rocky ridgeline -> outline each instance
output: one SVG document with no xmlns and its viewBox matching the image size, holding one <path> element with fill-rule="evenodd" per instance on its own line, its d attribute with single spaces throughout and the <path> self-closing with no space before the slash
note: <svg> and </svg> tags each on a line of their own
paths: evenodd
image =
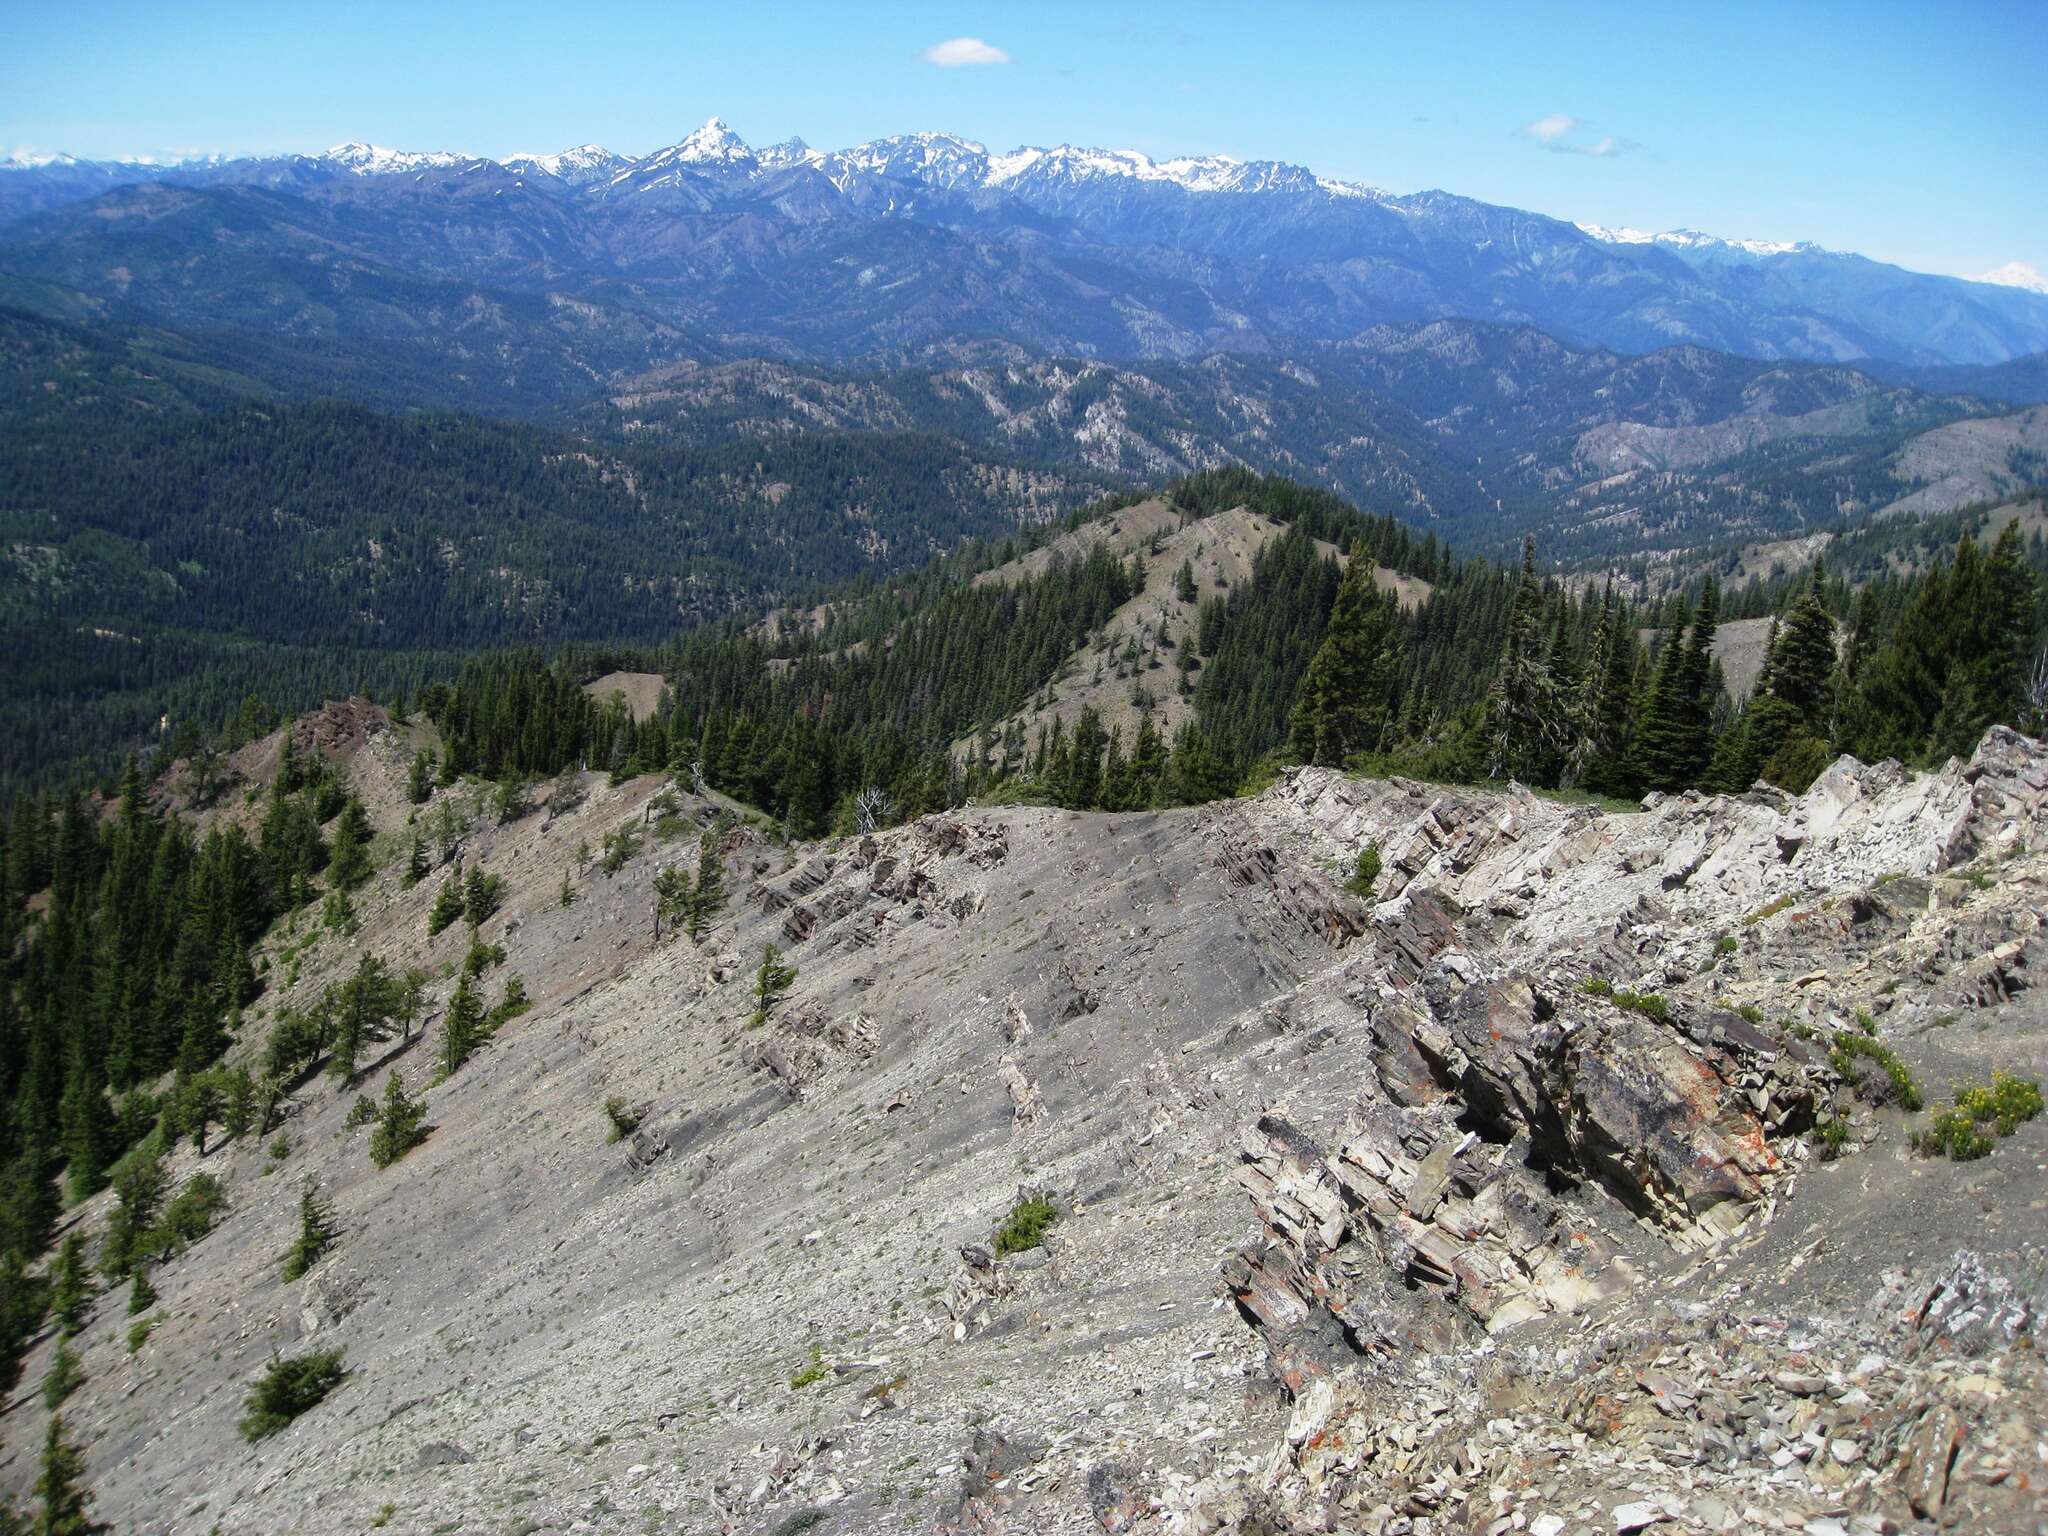
<svg viewBox="0 0 2048 1536">
<path fill-rule="evenodd" d="M 2043 1203 L 2048 1121 L 2020 1125 L 1976 1163 L 1918 1156 L 1891 1061 L 1935 1102 L 2000 1068 L 2048 1076 L 2043 906 L 2048 893 L 2048 750 L 1994 731 L 1971 761 L 1925 775 L 1839 762 L 1805 796 L 1668 797 L 1625 815 L 1535 797 L 1295 772 L 1257 798 L 1153 815 L 972 807 L 869 836 L 789 848 L 708 798 L 678 794 L 658 834 L 655 780 L 560 782 L 523 818 L 468 818 L 461 856 L 506 877 L 505 906 L 483 926 L 535 1003 L 446 1083 L 397 1043 L 356 1089 L 375 1097 L 393 1066 L 428 1093 L 432 1138 L 388 1171 L 372 1171 L 343 1093 L 314 1078 L 295 1092 L 285 1158 L 241 1142 L 208 1153 L 231 1198 L 221 1227 L 157 1274 L 163 1323 L 131 1358 L 109 1301 L 78 1340 L 88 1382 L 66 1405 L 108 1518 L 139 1532 L 720 1532 L 1564 1533 L 2048 1529 Z M 469 937 L 423 931 L 441 871 L 408 890 L 389 866 L 359 895 L 356 939 L 280 938 L 272 997 L 300 1003 L 370 950 L 435 972 L 431 1018 Z M 326 1403 L 254 1448 L 233 1433 L 243 1391 L 272 1350 L 344 1347 L 351 1375 Z M 381 830 L 399 831 L 410 742 L 378 715 L 331 717 L 306 743 L 343 758 Z M 695 861 L 699 828 L 718 828 L 730 903 L 700 943 L 654 933 L 655 871 Z M 276 1274 L 303 1174 L 334 1199 L 342 1241 L 298 1284 Z M 41 1419 L 25 1401 L 0 1420 L 0 1478 L 25 1487 Z M 798 973 L 758 1021 L 751 982 L 770 941 Z M 607 874 L 579 853 L 630 827 L 645 845 Z M 1368 841 L 1384 865 L 1369 901 L 1344 884 Z"/>
<path fill-rule="evenodd" d="M 1907 1023 L 1940 1009 L 1993 1007 L 2023 993 L 2043 962 L 2039 847 L 2048 828 L 2048 770 L 2038 745 L 2001 730 L 1970 761 L 1921 778 L 1842 760 L 1804 796 L 1654 797 L 1636 818 L 1304 772 L 1276 792 L 1316 847 L 1385 849 L 1385 899 L 1373 912 L 1374 961 L 1350 967 L 1346 999 L 1362 1009 L 1360 1103 L 1327 1142 L 1270 1112 L 1241 1131 L 1239 1172 L 1263 1231 L 1224 1265 L 1225 1285 L 1293 1406 L 1279 1455 L 1177 1492 L 1179 1528 L 1398 1531 L 1736 1530 L 1889 1531 L 1927 1521 L 1963 1529 L 2034 1530 L 2047 1521 L 2041 1255 L 2028 1249 L 2012 1277 L 1965 1250 L 1931 1287 L 1864 1253 L 1871 1293 L 1838 1297 L 1839 1315 L 1745 1315 L 1739 1282 L 1690 1304 L 1668 1304 L 1658 1280 L 1692 1253 L 1729 1272 L 1813 1156 L 1809 1136 L 1823 1119 L 1848 1121 L 1871 1076 L 1801 1021 L 1877 1008 Z M 1778 1023 L 1725 998 L 1761 983 L 1777 989 Z M 1526 1325 L 1569 1313 L 1581 1319 L 1518 1349 Z M 1606 975 L 1673 993 L 1616 995 Z M 1961 928 L 1978 937 L 1961 964 L 1949 939 Z M 1299 885 L 1275 879 L 1276 900 L 1298 907 Z M 1740 927 L 1750 927 L 1761 965 L 1745 965 Z M 1813 970 L 1770 974 L 1795 954 Z M 1974 864 L 1959 889 L 1938 877 Z"/>
</svg>

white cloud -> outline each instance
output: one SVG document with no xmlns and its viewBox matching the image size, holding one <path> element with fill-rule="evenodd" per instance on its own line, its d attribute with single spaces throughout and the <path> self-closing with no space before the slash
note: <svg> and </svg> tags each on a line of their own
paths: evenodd
<svg viewBox="0 0 2048 1536">
<path fill-rule="evenodd" d="M 1549 152 L 1603 158 L 1625 154 L 1642 147 L 1637 142 L 1606 134 L 1597 138 L 1588 137 L 1591 125 L 1569 114 L 1554 113 L 1525 124 L 1518 132 Z"/>
<path fill-rule="evenodd" d="M 1527 136 L 1543 144 L 1554 144 L 1579 126 L 1577 119 L 1567 114 L 1554 113 L 1526 124 L 1521 131 Z"/>
<path fill-rule="evenodd" d="M 1005 64 L 1011 62 L 1010 56 L 1002 50 L 974 37 L 957 37 L 940 42 L 925 50 L 921 56 L 926 62 L 944 68 Z"/>
<path fill-rule="evenodd" d="M 1636 142 L 1616 138 L 1610 135 L 1588 143 L 1570 144 L 1559 143 L 1547 146 L 1555 152 L 1576 154 L 1595 157 L 1607 157 L 1627 153 L 1640 147 Z"/>
</svg>

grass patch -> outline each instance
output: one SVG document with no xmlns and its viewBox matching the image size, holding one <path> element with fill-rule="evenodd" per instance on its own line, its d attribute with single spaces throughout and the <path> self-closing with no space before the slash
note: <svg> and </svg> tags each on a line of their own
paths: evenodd
<svg viewBox="0 0 2048 1536">
<path fill-rule="evenodd" d="M 1795 895 L 1787 894 L 1770 902 L 1745 916 L 1742 920 L 1743 926 L 1754 926 L 1785 910 L 1794 904 Z"/>
<path fill-rule="evenodd" d="M 1606 979 L 1594 977 L 1583 983 L 1581 989 L 1584 994 L 1600 998 L 1619 1008 L 1660 1021 L 1667 1021 L 1669 1017 L 1669 1006 L 1661 994 L 1617 990 Z"/>
<path fill-rule="evenodd" d="M 821 1351 L 815 1346 L 811 1350 L 810 1362 L 789 1377 L 788 1386 L 793 1391 L 802 1390 L 827 1378 L 832 1372 L 824 1362 Z"/>
</svg>

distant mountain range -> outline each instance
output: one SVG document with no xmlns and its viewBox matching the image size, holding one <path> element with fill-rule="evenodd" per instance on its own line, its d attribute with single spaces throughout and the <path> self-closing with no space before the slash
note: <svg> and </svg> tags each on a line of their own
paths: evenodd
<svg viewBox="0 0 2048 1536">
<path fill-rule="evenodd" d="M 1681 343 L 1767 360 L 1869 361 L 1901 370 L 1996 365 L 2048 349 L 2048 296 L 2019 286 L 1928 275 L 1817 247 L 1591 228 L 1435 191 L 1397 195 L 1278 163 L 1064 147 L 995 153 L 951 134 L 912 134 L 829 152 L 795 141 L 756 150 L 715 119 L 676 144 L 636 159 L 593 146 L 497 160 L 346 144 L 321 154 L 154 165 L 56 159 L 0 162 L 0 301 L 61 318 L 165 322 L 258 349 L 287 341 L 294 365 L 372 379 L 399 395 L 492 410 L 530 410 L 681 360 L 765 356 L 815 364 L 941 363 L 960 345 L 996 339 L 1044 353 L 1125 361 L 1286 352 L 1305 344 L 1342 342 L 1374 326 L 1460 317 L 1535 327 L 1573 343 L 1639 353 Z"/>
</svg>

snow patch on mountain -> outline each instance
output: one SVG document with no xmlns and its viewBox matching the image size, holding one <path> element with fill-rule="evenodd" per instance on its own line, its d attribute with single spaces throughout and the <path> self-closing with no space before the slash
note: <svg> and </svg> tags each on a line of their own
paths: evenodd
<svg viewBox="0 0 2048 1536">
<path fill-rule="evenodd" d="M 1967 279 L 1973 282 L 2017 288 L 2041 294 L 2048 294 L 2048 277 L 2029 264 L 2021 261 L 2014 261 Z"/>
<path fill-rule="evenodd" d="M 1811 242 L 1787 242 L 1750 239 L 1730 239 L 1688 229 L 1652 232 L 1631 228 L 1579 223 L 1576 227 L 1593 239 L 1610 244 L 1662 246 L 1696 254 L 1740 253 L 1753 256 L 1765 256 L 1817 252 L 1823 249 Z"/>
<path fill-rule="evenodd" d="M 519 153 L 500 162 L 505 169 L 519 175 L 543 175 L 574 185 L 607 178 L 634 162 L 597 144 L 585 144 L 550 154 Z"/>
<path fill-rule="evenodd" d="M 471 163 L 477 158 L 461 152 L 415 152 L 395 150 L 382 146 L 353 141 L 330 147 L 315 158 L 335 165 L 355 175 L 384 175 L 450 168 Z"/>
</svg>

